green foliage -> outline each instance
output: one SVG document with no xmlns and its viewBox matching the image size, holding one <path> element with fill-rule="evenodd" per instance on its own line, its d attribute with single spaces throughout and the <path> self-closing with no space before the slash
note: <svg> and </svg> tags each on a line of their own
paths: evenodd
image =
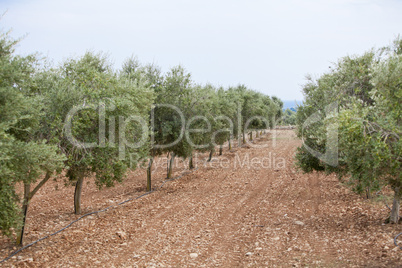
<svg viewBox="0 0 402 268">
<path fill-rule="evenodd" d="M 286 109 L 283 113 L 282 122 L 283 125 L 296 125 L 296 112 L 290 109 Z"/>
<path fill-rule="evenodd" d="M 402 186 L 401 167 L 401 156 L 402 148 L 400 136 L 402 132 L 401 112 L 402 94 L 402 71 L 401 40 L 397 39 L 392 46 L 376 51 L 371 51 L 361 56 L 343 58 L 333 67 L 331 72 L 323 75 L 315 81 L 310 77 L 303 89 L 306 98 L 302 106 L 298 108 L 296 118 L 298 126 L 298 135 L 304 139 L 304 143 L 315 151 L 324 153 L 328 141 L 326 136 L 329 126 L 338 125 L 338 143 L 339 163 L 338 167 L 332 167 L 317 159 L 307 152 L 305 147 L 299 148 L 296 157 L 297 163 L 300 168 L 307 172 L 324 169 L 329 172 L 335 172 L 349 184 L 357 192 L 364 192 L 368 194 L 379 189 L 384 185 L 391 185 L 396 195 L 400 195 L 399 190 Z M 326 109 L 331 103 L 336 103 L 338 107 L 336 114 L 328 115 Z M 318 115 L 322 119 L 310 124 L 305 124 L 313 115 Z"/>
<path fill-rule="evenodd" d="M 114 73 L 106 57 L 101 54 L 87 53 L 78 60 L 73 59 L 67 60 L 60 68 L 47 76 L 51 80 L 56 81 L 47 89 L 46 98 L 49 103 L 47 113 L 49 117 L 47 121 L 54 136 L 50 138 L 57 140 L 59 146 L 67 156 L 68 178 L 73 181 L 80 177 L 85 177 L 92 173 L 96 175 L 95 182 L 99 188 L 104 185 L 109 187 L 114 185 L 114 182 L 121 182 L 124 176 L 127 167 L 135 168 L 138 160 L 148 154 L 149 142 L 145 141 L 139 146 L 129 146 L 129 144 L 139 142 L 143 136 L 147 139 L 148 126 L 144 131 L 142 123 L 148 124 L 146 120 L 139 122 L 129 120 L 132 115 L 143 119 L 148 117 L 153 97 L 153 91 L 145 85 L 145 81 L 131 72 L 136 69 L 125 66 L 120 76 Z M 80 144 L 84 143 L 90 146 L 78 146 L 71 140 L 72 136 Z M 67 119 L 71 116 L 71 129 L 66 128 Z M 72 108 L 77 109 L 71 115 Z"/>
<path fill-rule="evenodd" d="M 0 161 L 0 229 L 3 234 L 11 235 L 11 228 L 17 228 L 21 223 L 20 198 L 16 193 L 15 187 L 17 183 L 31 184 L 35 182 L 46 172 L 52 173 L 56 170 L 60 171 L 64 158 L 59 154 L 56 146 L 47 143 L 42 137 L 40 130 L 43 117 L 43 109 L 42 96 L 36 92 L 36 88 L 41 85 L 35 85 L 36 67 L 37 61 L 34 56 L 20 57 L 14 55 L 14 47 L 18 42 L 10 39 L 7 34 L 1 34 L 0 41 Z"/>
<path fill-rule="evenodd" d="M 160 154 L 164 152 L 171 152 L 180 157 L 186 158 L 191 155 L 192 150 L 191 146 L 184 137 L 185 121 L 188 118 L 192 115 L 192 108 L 197 101 L 191 79 L 191 74 L 186 71 L 183 67 L 179 66 L 172 68 L 165 76 L 163 82 L 163 86 L 158 88 L 155 102 L 158 106 L 154 108 L 154 140 L 157 145 L 162 147 L 159 149 L 155 149 L 156 154 Z"/>
<path fill-rule="evenodd" d="M 276 103 L 276 114 L 275 112 L 274 117 L 280 121 L 283 115 L 283 103 L 280 99 L 275 96 L 273 96 L 272 99 L 274 103 L 275 105 Z"/>
<path fill-rule="evenodd" d="M 215 112 L 214 116 L 214 120 L 215 124 L 214 129 L 215 131 L 219 131 L 215 137 L 215 143 L 221 145 L 225 142 L 232 138 L 236 135 L 236 131 L 235 127 L 236 125 L 237 109 L 237 105 L 238 99 L 237 101 L 235 97 L 231 95 L 229 91 L 225 91 L 222 87 L 216 90 L 216 106 L 211 110 Z"/>
<path fill-rule="evenodd" d="M 193 86 L 192 91 L 192 107 L 191 111 L 186 118 L 186 138 L 191 147 L 190 155 L 193 150 L 204 151 L 212 149 L 214 147 L 212 143 L 213 139 L 212 135 L 222 124 L 221 120 L 216 120 L 214 118 L 219 111 L 219 105 L 215 87 L 209 84 L 204 86 L 198 85 Z M 214 138 L 216 143 L 216 138 L 221 138 L 221 134 Z"/>
<path fill-rule="evenodd" d="M 308 151 L 306 149 L 303 145 L 302 147 L 297 148 L 295 158 L 299 168 L 304 172 L 308 173 L 314 171 L 314 170 L 321 171 L 325 170 L 324 166 L 318 158 L 314 156 Z"/>
<path fill-rule="evenodd" d="M 273 127 L 275 123 L 275 117 L 279 114 L 283 104 L 280 100 L 275 97 L 271 98 L 253 90 L 249 89 L 244 85 L 240 85 L 236 87 L 229 89 L 231 95 L 235 94 L 236 96 L 238 107 L 240 108 L 241 112 L 242 125 L 237 128 L 235 133 L 243 133 L 244 136 L 246 130 L 250 131 L 254 129 L 255 130 L 271 127 Z M 271 126 L 267 126 L 268 123 Z"/>
</svg>

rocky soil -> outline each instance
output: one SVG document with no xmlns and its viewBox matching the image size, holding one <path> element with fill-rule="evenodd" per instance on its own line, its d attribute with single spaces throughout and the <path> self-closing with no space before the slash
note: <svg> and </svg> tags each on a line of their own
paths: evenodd
<svg viewBox="0 0 402 268">
<path fill-rule="evenodd" d="M 198 154 L 196 158 L 197 169 L 192 171 L 187 170 L 187 161 L 176 161 L 175 176 L 182 176 L 163 185 L 166 169 L 166 158 L 156 159 L 153 182 L 154 193 L 84 218 L 65 230 L 26 249 L 1 265 L 5 267 L 402 267 L 402 251 L 395 246 L 393 240 L 394 236 L 402 231 L 402 225 L 387 225 L 383 223 L 389 211 L 381 200 L 367 200 L 351 192 L 337 180 L 335 176 L 321 173 L 303 174 L 294 167 L 293 159 L 296 148 L 302 142 L 296 138 L 293 130 L 278 130 L 240 148 L 235 147 L 231 152 L 226 147 L 222 156 L 216 155 L 210 163 L 205 162 L 207 154 Z M 27 221 L 25 245 L 62 228 L 79 217 L 73 214 L 73 187 L 65 187 L 62 177 L 45 185 L 32 200 Z M 84 213 L 99 210 L 145 193 L 146 172 L 143 168 L 130 173 L 123 183 L 113 188 L 98 190 L 90 178 L 83 191 L 82 204 Z M 0 241 L 0 259 L 4 258 L 17 249 L 9 239 L 2 237 Z"/>
</svg>

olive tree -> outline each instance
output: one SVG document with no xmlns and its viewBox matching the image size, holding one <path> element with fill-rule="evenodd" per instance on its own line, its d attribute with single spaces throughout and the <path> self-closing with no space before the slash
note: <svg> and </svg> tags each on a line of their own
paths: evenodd
<svg viewBox="0 0 402 268">
<path fill-rule="evenodd" d="M 145 83 L 145 86 L 155 92 L 155 95 L 161 94 L 163 85 L 164 78 L 159 67 L 153 64 L 142 65 L 137 58 L 133 56 L 125 60 L 125 61 L 120 72 L 120 76 L 125 78 L 134 83 Z M 150 125 L 149 142 L 150 140 L 149 149 L 149 156 L 147 170 L 147 183 L 146 187 L 147 191 L 152 191 L 152 167 L 155 156 L 162 154 L 162 150 L 157 149 L 153 145 L 154 142 L 158 143 L 160 141 L 155 141 L 154 128 L 155 116 L 154 118 L 155 112 L 154 107 L 155 103 L 152 103 L 150 111 L 149 109 L 148 121 Z"/>
<path fill-rule="evenodd" d="M 191 146 L 184 137 L 185 131 L 185 122 L 189 115 L 193 104 L 192 92 L 193 90 L 191 76 L 182 66 L 177 66 L 172 68 L 165 75 L 163 81 L 163 85 L 155 91 L 156 95 L 155 106 L 153 109 L 151 119 L 153 130 L 152 134 L 153 150 L 154 154 L 168 153 L 170 157 L 167 173 L 167 178 L 171 178 L 174 161 L 176 156 L 185 158 L 190 156 L 192 150 Z"/>
<path fill-rule="evenodd" d="M 45 134 L 41 130 L 41 125 L 44 115 L 43 111 L 44 107 L 43 96 L 37 91 L 42 85 L 35 82 L 35 77 L 38 70 L 35 56 L 22 57 L 14 55 L 14 48 L 17 42 L 9 37 L 7 33 L 2 33 L 0 37 L 0 127 L 0 216 L 0 229 L 3 234 L 10 235 L 12 228 L 19 228 L 17 239 L 17 244 L 22 244 L 25 224 L 29 203 L 37 191 L 46 183 L 56 170 L 60 171 L 63 165 L 64 157 L 60 155 L 57 147 L 49 143 L 50 141 L 43 138 Z M 23 185 L 22 212 L 20 205 L 21 200 L 16 192 L 16 186 L 19 182 Z M 35 187 L 32 191 L 30 186 L 38 181 Z"/>
<path fill-rule="evenodd" d="M 95 183 L 100 188 L 104 186 L 111 187 L 116 182 L 122 182 L 127 167 L 136 168 L 138 160 L 148 155 L 149 146 L 148 135 L 148 120 L 149 112 L 153 98 L 153 90 L 147 87 L 141 80 L 137 82 L 113 72 L 110 64 L 105 56 L 88 52 L 79 59 L 70 59 L 64 62 L 54 75 L 54 85 L 48 90 L 47 97 L 49 104 L 47 113 L 52 116 L 49 120 L 55 139 L 66 156 L 67 176 L 75 185 L 74 202 L 74 209 L 76 214 L 81 214 L 81 195 L 84 179 L 91 174 L 95 174 Z"/>
<path fill-rule="evenodd" d="M 358 193 L 365 192 L 368 198 L 371 192 L 388 185 L 394 190 L 394 200 L 390 216 L 388 221 L 396 224 L 399 220 L 399 214 L 402 180 L 400 171 L 401 167 L 401 111 L 400 107 L 402 95 L 401 80 L 402 75 L 401 40 L 397 39 L 392 46 L 378 51 L 371 50 L 361 56 L 347 57 L 342 58 L 332 69 L 329 73 L 323 75 L 315 82 L 312 78 L 303 88 L 306 98 L 303 104 L 297 111 L 298 135 L 304 139 L 304 146 L 299 148 L 296 157 L 298 166 L 306 172 L 314 170 L 324 170 L 328 172 L 336 172 L 342 180 Z M 324 155 L 328 149 L 337 151 L 338 156 L 335 163 L 323 158 L 318 158 L 317 155 Z M 327 133 L 335 127 L 338 134 L 336 147 L 331 148 L 331 142 Z M 314 117 L 321 118 L 321 120 L 310 120 Z M 334 109 L 327 109 L 333 105 Z M 312 151 L 319 153 L 314 155 Z"/>
</svg>

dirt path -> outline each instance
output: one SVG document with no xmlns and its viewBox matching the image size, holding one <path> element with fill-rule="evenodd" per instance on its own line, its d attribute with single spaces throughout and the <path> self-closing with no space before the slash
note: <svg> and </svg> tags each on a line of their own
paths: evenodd
<svg viewBox="0 0 402 268">
<path fill-rule="evenodd" d="M 198 267 L 304 267 L 362 267 L 397 267 L 402 265 L 402 251 L 393 245 L 393 236 L 402 231 L 402 226 L 383 225 L 382 221 L 389 213 L 383 204 L 370 202 L 349 192 L 335 177 L 318 173 L 306 174 L 299 173 L 293 166 L 293 158 L 296 147 L 301 144 L 292 130 L 279 130 L 276 135 L 268 135 L 243 148 L 235 148 L 232 152 L 224 151 L 224 156 L 216 156 L 211 163 L 205 164 L 206 155 L 198 155 L 197 162 L 198 169 L 191 173 L 176 167 L 176 174 L 188 173 L 179 179 L 165 184 L 163 188 L 152 194 L 109 211 L 85 218 L 63 232 L 29 248 L 3 266 L 32 267 Z M 73 187 L 65 188 L 62 182 L 53 182 L 44 188 L 32 202 L 26 235 L 27 243 L 62 227 L 78 216 L 71 215 Z M 92 211 L 141 194 L 145 186 L 145 170 L 139 170 L 129 176 L 124 183 L 114 188 L 97 191 L 92 184 L 87 184 L 83 196 L 83 208 L 87 211 Z M 155 187 L 163 182 L 165 168 L 158 168 L 154 173 Z M 0 255 L 4 258 L 12 249 L 11 243 L 3 238 Z M 178 164 L 184 166 L 185 162 Z"/>
</svg>

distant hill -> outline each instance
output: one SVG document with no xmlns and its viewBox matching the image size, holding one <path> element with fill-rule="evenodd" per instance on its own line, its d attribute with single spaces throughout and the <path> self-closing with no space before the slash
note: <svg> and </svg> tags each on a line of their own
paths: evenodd
<svg viewBox="0 0 402 268">
<path fill-rule="evenodd" d="M 298 110 L 297 109 L 297 104 L 299 105 L 303 102 L 300 100 L 282 100 L 284 104 L 283 109 L 283 110 L 290 109 L 294 111 Z"/>
</svg>

